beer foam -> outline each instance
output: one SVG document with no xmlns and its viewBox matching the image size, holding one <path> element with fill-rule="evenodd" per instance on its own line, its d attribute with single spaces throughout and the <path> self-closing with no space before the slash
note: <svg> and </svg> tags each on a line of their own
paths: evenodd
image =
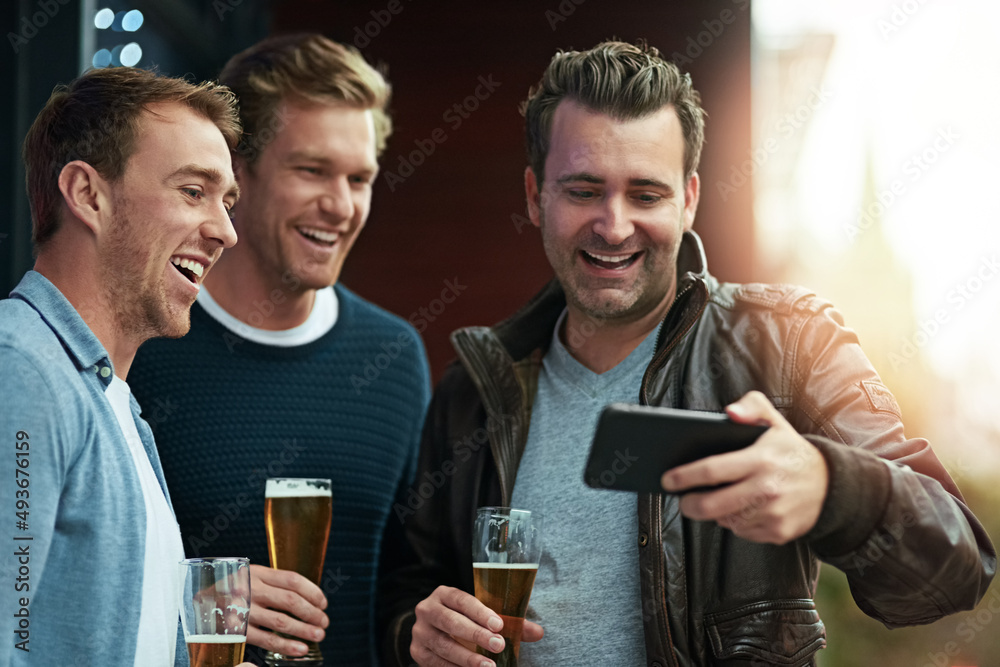
<svg viewBox="0 0 1000 667">
<path fill-rule="evenodd" d="M 473 565 L 474 569 L 533 569 L 538 570 L 539 564 L 535 563 L 504 563 L 482 562 L 474 562 Z"/>
<path fill-rule="evenodd" d="M 242 635 L 231 635 L 204 634 L 200 635 L 189 635 L 185 637 L 185 643 L 204 644 L 237 644 L 246 642 L 246 637 Z"/>
<path fill-rule="evenodd" d="M 274 498 L 305 497 L 332 497 L 329 480 L 321 480 L 327 484 L 327 488 L 319 488 L 317 485 L 308 483 L 313 480 L 287 479 L 268 479 L 266 483 L 265 498 Z"/>
</svg>

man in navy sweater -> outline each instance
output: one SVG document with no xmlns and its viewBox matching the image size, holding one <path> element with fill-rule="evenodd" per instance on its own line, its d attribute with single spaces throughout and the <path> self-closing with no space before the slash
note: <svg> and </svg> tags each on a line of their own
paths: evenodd
<svg viewBox="0 0 1000 667">
<path fill-rule="evenodd" d="M 183 339 L 144 346 L 136 358 L 133 387 L 156 434 L 166 478 L 172 490 L 185 549 L 189 556 L 247 556 L 251 559 L 253 603 L 248 644 L 289 656 L 302 656 L 307 650 L 302 640 L 319 641 L 327 664 L 373 664 L 373 601 L 380 556 L 382 537 L 392 507 L 413 476 L 416 448 L 429 395 L 429 368 L 420 337 L 411 325 L 365 301 L 337 283 L 345 259 L 367 219 L 380 154 L 390 131 L 387 82 L 354 50 L 315 34 L 272 37 L 231 58 L 220 76 L 238 95 L 245 131 L 233 162 L 243 199 L 233 213 L 239 243 L 219 261 L 192 311 L 192 332 Z M 264 522 L 264 486 L 268 477 L 331 477 L 334 509 L 326 560 L 319 586 L 294 572 L 269 569 Z M 358 382 L 372 364 L 381 371 L 375 379 Z M 248 659 L 260 661 L 259 651 L 248 647 Z"/>
</svg>

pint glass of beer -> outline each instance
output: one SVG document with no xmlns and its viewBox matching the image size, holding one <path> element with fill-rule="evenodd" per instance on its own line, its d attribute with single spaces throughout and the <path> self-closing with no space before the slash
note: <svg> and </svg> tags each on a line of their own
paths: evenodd
<svg viewBox="0 0 1000 667">
<path fill-rule="evenodd" d="M 475 594 L 477 598 L 501 617 L 504 625 L 500 633 L 505 638 L 505 647 L 499 655 L 477 646 L 478 652 L 491 658 L 498 667 L 514 667 L 518 665 L 519 648 L 525 614 L 538 567 L 541 551 L 540 518 L 529 511 L 502 507 L 478 508 L 474 527 L 472 551 Z"/>
<path fill-rule="evenodd" d="M 332 518 L 332 485 L 329 479 L 273 478 L 267 480 L 265 496 L 265 517 L 270 566 L 275 569 L 294 571 L 320 585 Z M 318 644 L 311 641 L 304 641 L 310 649 L 304 657 L 289 656 L 268 651 L 265 655 L 265 662 L 272 667 L 303 666 L 322 666 L 323 660 Z"/>
<path fill-rule="evenodd" d="M 191 667 L 233 667 L 243 662 L 250 607 L 250 585 L 249 562 L 247 558 L 195 558 L 181 561 L 183 587 L 181 595 L 181 619 Z"/>
</svg>

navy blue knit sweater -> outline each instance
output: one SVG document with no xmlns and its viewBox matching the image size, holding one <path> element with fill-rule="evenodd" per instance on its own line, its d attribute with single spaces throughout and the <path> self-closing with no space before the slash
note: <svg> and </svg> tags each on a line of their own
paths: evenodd
<svg viewBox="0 0 1000 667">
<path fill-rule="evenodd" d="M 321 647 L 327 665 L 364 665 L 374 663 L 374 604 L 379 551 L 385 525 L 398 520 L 391 510 L 410 483 L 430 388 L 428 364 L 422 342 L 413 327 L 338 285 L 339 317 L 333 329 L 314 343 L 288 348 L 261 345 L 241 338 L 210 317 L 197 303 L 191 310 L 191 333 L 178 340 L 153 340 L 141 346 L 127 379 L 154 433 L 187 556 L 246 556 L 254 563 L 269 565 L 263 516 L 265 479 L 269 477 L 319 477 L 333 479 L 333 519 L 321 586 L 328 598 L 330 625 Z M 247 646 L 248 659 L 257 661 L 262 652 Z"/>
</svg>

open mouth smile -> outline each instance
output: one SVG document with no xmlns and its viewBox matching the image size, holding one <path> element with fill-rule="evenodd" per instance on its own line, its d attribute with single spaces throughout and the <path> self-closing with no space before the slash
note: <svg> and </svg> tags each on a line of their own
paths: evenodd
<svg viewBox="0 0 1000 667">
<path fill-rule="evenodd" d="M 180 274 L 193 284 L 198 285 L 206 269 L 206 265 L 198 261 L 178 256 L 171 256 L 170 262 Z"/>
<path fill-rule="evenodd" d="M 642 251 L 637 252 L 629 255 L 622 255 L 616 256 L 599 254 L 581 250 L 580 253 L 583 259 L 589 264 L 600 269 L 611 270 L 623 270 L 633 265 L 642 255 Z"/>
<path fill-rule="evenodd" d="M 336 243 L 339 238 L 340 234 L 336 232 L 332 232 L 312 227 L 298 227 L 296 229 L 300 235 L 312 242 L 328 247 L 332 247 Z"/>
</svg>

